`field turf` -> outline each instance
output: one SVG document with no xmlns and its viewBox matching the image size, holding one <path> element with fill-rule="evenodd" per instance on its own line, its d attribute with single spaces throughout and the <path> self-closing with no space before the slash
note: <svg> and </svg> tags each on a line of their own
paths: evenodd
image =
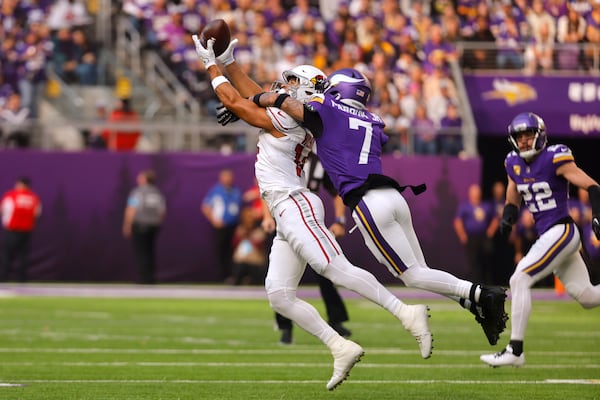
<svg viewBox="0 0 600 400">
<path fill-rule="evenodd" d="M 406 288 L 396 287 L 392 291 L 409 303 L 425 303 L 431 307 L 431 329 L 434 335 L 434 354 L 429 360 L 420 359 L 415 341 L 389 313 L 366 301 L 344 292 L 351 321 L 346 324 L 353 332 L 352 338 L 364 347 L 366 354 L 345 382 L 333 392 L 326 391 L 325 385 L 332 372 L 332 359 L 326 347 L 296 326 L 293 346 L 280 346 L 272 312 L 261 289 L 228 289 L 205 286 L 162 286 L 158 291 L 125 286 L 128 291 L 113 293 L 97 287 L 90 291 L 67 286 L 43 293 L 21 290 L 15 285 L 0 287 L 0 348 L 0 399 L 287 399 L 404 399 L 527 400 L 600 399 L 600 309 L 584 310 L 575 301 L 555 298 L 547 291 L 536 297 L 525 343 L 526 365 L 522 368 L 489 368 L 479 360 L 479 354 L 498 351 L 508 342 L 509 329 L 502 335 L 499 345 L 491 347 L 473 316 L 451 301 L 440 297 L 419 298 Z M 307 299 L 323 313 L 324 308 L 314 288 L 307 288 Z"/>
</svg>

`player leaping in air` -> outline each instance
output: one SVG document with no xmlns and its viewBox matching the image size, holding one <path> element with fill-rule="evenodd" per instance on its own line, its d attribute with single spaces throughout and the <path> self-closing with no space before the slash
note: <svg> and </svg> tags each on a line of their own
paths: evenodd
<svg viewBox="0 0 600 400">
<path fill-rule="evenodd" d="M 261 94 L 262 88 L 244 73 L 233 58 L 234 39 L 227 50 L 217 59 L 212 48 L 214 40 L 209 38 L 205 49 L 198 38 L 194 36 L 197 52 L 209 73 L 212 85 L 220 101 L 230 110 L 249 124 L 261 128 L 258 141 L 258 152 L 255 164 L 255 175 L 262 195 L 276 221 L 277 232 L 271 250 L 265 285 L 270 305 L 274 310 L 296 322 L 300 327 L 318 338 L 329 347 L 334 359 L 333 375 L 325 387 L 331 391 L 345 380 L 351 369 L 360 359 L 364 352 L 361 346 L 340 336 L 320 315 L 312 305 L 296 297 L 298 285 L 308 263 L 315 271 L 331 280 L 334 284 L 350 289 L 384 308 L 401 321 L 403 325 L 418 341 L 422 358 L 427 358 L 431 355 L 432 341 L 428 320 L 428 308 L 424 305 L 407 305 L 397 298 L 388 290 L 369 272 L 350 263 L 344 255 L 334 236 L 327 228 L 324 222 L 324 207 L 320 198 L 306 187 L 303 164 L 311 150 L 314 140 L 312 134 L 278 108 L 279 102 L 266 110 L 246 98 Z M 294 94 L 300 101 L 310 94 L 323 91 L 327 82 L 325 74 L 316 68 L 310 67 L 297 72 L 296 78 L 303 84 Z M 222 74 L 217 61 L 224 65 L 235 87 Z"/>
<path fill-rule="evenodd" d="M 490 344 L 496 344 L 508 318 L 504 310 L 505 288 L 484 286 L 460 279 L 444 271 L 430 268 L 426 262 L 413 226 L 409 207 L 401 193 L 405 188 L 389 177 L 383 174 L 381 157 L 383 145 L 388 139 L 384 132 L 384 122 L 380 117 L 368 111 L 366 106 L 372 90 L 369 80 L 358 70 L 346 68 L 333 72 L 329 77 L 329 85 L 323 94 L 315 94 L 306 103 L 285 94 L 267 93 L 254 97 L 254 101 L 262 107 L 270 107 L 276 105 L 311 131 L 316 139 L 317 154 L 344 202 L 351 210 L 353 219 L 361 232 L 367 246 L 380 263 L 384 264 L 394 276 L 402 280 L 406 286 L 426 290 L 446 296 L 456 301 L 475 315 L 476 321 L 480 323 Z M 284 76 L 293 94 L 299 81 L 292 76 Z M 416 194 L 425 189 L 421 187 L 411 187 Z"/>
</svg>

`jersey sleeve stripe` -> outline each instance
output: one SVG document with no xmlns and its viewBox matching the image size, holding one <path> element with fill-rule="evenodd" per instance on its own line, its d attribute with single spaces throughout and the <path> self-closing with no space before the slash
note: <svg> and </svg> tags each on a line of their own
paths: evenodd
<svg viewBox="0 0 600 400">
<path fill-rule="evenodd" d="M 574 159 L 573 155 L 569 154 L 561 153 L 563 154 L 558 154 L 554 156 L 553 161 L 553 163 L 557 163 L 567 161 L 574 161 Z"/>
</svg>

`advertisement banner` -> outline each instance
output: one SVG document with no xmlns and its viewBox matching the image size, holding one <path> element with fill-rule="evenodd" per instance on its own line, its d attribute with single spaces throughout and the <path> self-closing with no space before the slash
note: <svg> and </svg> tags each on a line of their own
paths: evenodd
<svg viewBox="0 0 600 400">
<path fill-rule="evenodd" d="M 514 116 L 522 112 L 533 112 L 539 115 L 545 120 L 548 131 L 554 136 L 563 137 L 591 137 L 600 138 L 600 77 L 570 77 L 479 75 L 464 75 L 465 84 L 477 126 L 480 135 L 506 135 L 508 125 Z"/>
</svg>

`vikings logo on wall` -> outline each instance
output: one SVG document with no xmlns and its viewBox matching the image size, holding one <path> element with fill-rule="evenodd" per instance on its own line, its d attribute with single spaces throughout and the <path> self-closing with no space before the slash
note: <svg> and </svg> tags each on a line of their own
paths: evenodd
<svg viewBox="0 0 600 400">
<path fill-rule="evenodd" d="M 523 82 L 511 81 L 504 79 L 494 79 L 492 85 L 495 89 L 483 93 L 483 99 L 488 100 L 500 99 L 505 100 L 509 106 L 513 106 L 537 99 L 537 92 L 534 87 Z"/>
</svg>

